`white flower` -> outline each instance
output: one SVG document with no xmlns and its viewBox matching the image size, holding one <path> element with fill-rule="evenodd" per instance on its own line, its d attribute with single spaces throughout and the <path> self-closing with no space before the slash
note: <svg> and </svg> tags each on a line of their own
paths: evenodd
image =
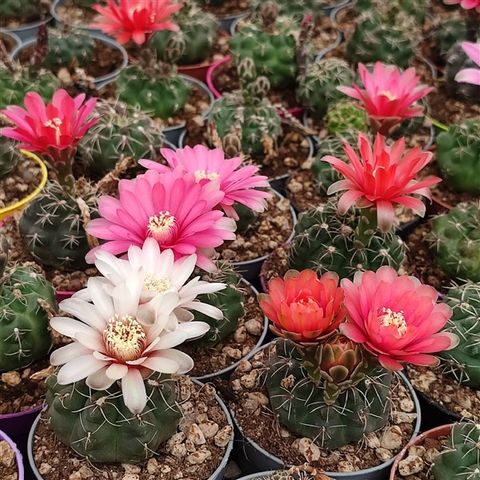
<svg viewBox="0 0 480 480">
<path fill-rule="evenodd" d="M 120 259 L 104 250 L 97 253 L 95 264 L 97 268 L 104 277 L 105 288 L 114 287 L 136 276 L 143 285 L 141 296 L 141 302 L 148 302 L 158 295 L 170 292 L 177 292 L 180 300 L 174 310 L 171 321 L 172 328 L 175 328 L 176 321 L 185 322 L 193 319 L 192 309 L 218 320 L 223 319 L 223 312 L 216 307 L 196 300 L 197 295 L 213 293 L 225 289 L 226 285 L 222 283 L 211 283 L 200 280 L 200 276 L 188 281 L 194 271 L 196 263 L 196 254 L 175 261 L 173 251 L 168 249 L 161 252 L 158 243 L 152 238 L 148 238 L 144 243 L 142 248 L 135 246 L 131 246 L 128 251 L 128 259 Z M 91 300 L 86 289 L 76 293 L 75 297 Z"/>
<path fill-rule="evenodd" d="M 155 296 L 148 302 L 140 303 L 143 284 L 138 277 L 133 276 L 117 286 L 106 288 L 102 278 L 90 278 L 85 292 L 91 301 L 77 297 L 68 299 L 60 303 L 61 310 L 75 318 L 56 317 L 51 320 L 51 327 L 62 335 L 72 338 L 73 342 L 53 352 L 51 356 L 51 363 L 55 366 L 63 365 L 58 372 L 58 383 L 69 384 L 85 379 L 88 386 L 96 390 L 106 390 L 116 381 L 120 381 L 125 404 L 132 413 L 142 413 L 147 403 L 147 399 L 144 380 L 154 372 L 169 374 L 185 374 L 193 367 L 193 360 L 186 354 L 173 348 L 188 340 L 204 335 L 209 329 L 209 325 L 203 322 L 190 322 L 178 323 L 175 329 L 166 329 L 173 311 L 179 303 L 179 296 L 177 292 L 166 292 L 162 295 Z"/>
</svg>

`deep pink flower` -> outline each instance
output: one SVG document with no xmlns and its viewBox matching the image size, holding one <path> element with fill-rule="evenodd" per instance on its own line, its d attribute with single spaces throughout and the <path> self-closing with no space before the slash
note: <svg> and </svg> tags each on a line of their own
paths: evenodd
<svg viewBox="0 0 480 480">
<path fill-rule="evenodd" d="M 399 276 L 392 267 L 382 267 L 376 272 L 357 272 L 353 282 L 344 278 L 341 284 L 344 290 L 347 313 L 347 322 L 340 325 L 341 332 L 355 342 L 363 344 L 365 348 L 377 357 L 382 366 L 390 370 L 402 370 L 402 363 L 409 363 L 417 365 L 435 365 L 439 360 L 431 354 L 453 348 L 458 343 L 458 339 L 453 333 L 441 332 L 452 315 L 451 309 L 446 304 L 437 304 L 438 292 L 432 287 L 421 284 L 419 280 L 412 276 Z"/>
<path fill-rule="evenodd" d="M 455 77 L 456 82 L 461 82 L 470 83 L 476 85 L 480 85 L 480 43 L 466 42 L 462 42 L 462 47 L 465 52 L 469 58 L 479 66 L 479 68 L 467 68 L 459 71 Z"/>
<path fill-rule="evenodd" d="M 92 264 L 95 260 L 95 252 L 100 249 L 116 255 L 126 253 L 131 245 L 142 246 L 147 238 L 152 237 L 157 240 L 161 250 L 172 249 L 176 259 L 197 253 L 197 265 L 207 271 L 215 268 L 211 259 L 215 248 L 219 246 L 226 240 L 234 240 L 235 222 L 215 207 L 222 202 L 224 195 L 214 183 L 198 184 L 189 176 L 184 176 L 172 171 L 161 174 L 152 169 L 132 180 L 120 180 L 118 199 L 110 196 L 102 196 L 98 201 L 100 218 L 91 220 L 87 227 L 88 234 L 107 242 L 89 252 L 86 260 Z"/>
<path fill-rule="evenodd" d="M 467 10 L 475 9 L 480 12 L 480 0 L 444 0 L 444 4 L 451 5 L 460 4 L 462 8 L 466 9 Z"/>
<path fill-rule="evenodd" d="M 161 153 L 168 162 L 168 166 L 153 161 L 145 160 L 139 161 L 144 167 L 163 173 L 173 169 L 178 169 L 186 174 L 190 174 L 199 183 L 215 182 L 225 195 L 219 206 L 231 217 L 238 220 L 238 216 L 233 207 L 234 203 L 239 203 L 257 212 L 264 212 L 266 204 L 265 199 L 271 197 L 269 193 L 258 189 L 269 188 L 268 178 L 264 176 L 257 175 L 259 168 L 253 165 L 241 166 L 242 161 L 241 156 L 226 160 L 224 153 L 220 148 L 210 149 L 202 145 L 197 145 L 192 148 L 188 146 L 182 149 L 173 150 L 167 148 L 161 149 Z"/>
<path fill-rule="evenodd" d="M 60 89 L 54 93 L 52 102 L 46 106 L 39 94 L 35 92 L 27 93 L 24 100 L 25 109 L 18 106 L 10 106 L 1 112 L 16 126 L 0 129 L 0 135 L 22 142 L 19 148 L 48 156 L 55 162 L 66 162 L 72 157 L 76 150 L 78 144 L 85 134 L 98 121 L 90 116 L 95 107 L 97 99 L 93 98 L 85 102 L 85 93 L 73 98 L 64 90 Z"/>
<path fill-rule="evenodd" d="M 102 17 L 97 22 L 92 24 L 90 27 L 100 29 L 105 33 L 112 36 L 121 44 L 125 44 L 132 40 L 138 45 L 142 45 L 151 34 L 157 31 L 164 30 L 168 30 L 177 31 L 179 27 L 170 21 L 170 17 L 183 7 L 180 3 L 170 3 L 170 0 L 120 0 L 119 4 L 114 0 L 107 0 L 107 6 L 103 6 L 99 4 L 92 6 Z"/>
<path fill-rule="evenodd" d="M 403 72 L 395 66 L 382 64 L 381 62 L 376 62 L 373 68 L 373 72 L 369 72 L 363 64 L 359 64 L 358 71 L 364 87 L 364 90 L 355 84 L 350 87 L 346 86 L 337 87 L 343 93 L 360 101 L 362 106 L 380 133 L 387 134 L 391 128 L 406 119 L 423 115 L 423 107 L 419 105 L 415 106 L 414 104 L 433 90 L 433 88 L 419 84 L 420 78 L 416 75 L 415 68 L 410 68 Z"/>
<path fill-rule="evenodd" d="M 425 203 L 419 199 L 410 195 L 415 194 L 430 198 L 430 192 L 429 187 L 440 182 L 440 178 L 431 176 L 419 181 L 415 180 L 415 176 L 432 160 L 432 153 L 423 151 L 420 146 L 406 151 L 404 137 L 387 147 L 384 136 L 377 134 L 373 147 L 365 134 L 360 133 L 358 137 L 359 156 L 347 142 L 344 147 L 348 162 L 332 156 L 326 156 L 322 159 L 330 164 L 346 178 L 329 186 L 328 195 L 344 190 L 348 190 L 341 197 L 338 203 L 339 213 L 343 214 L 354 204 L 360 207 L 375 207 L 377 211 L 378 225 L 384 231 L 388 231 L 393 224 L 395 217 L 394 204 L 399 204 L 412 209 L 416 213 L 423 217 L 425 213 Z"/>
</svg>

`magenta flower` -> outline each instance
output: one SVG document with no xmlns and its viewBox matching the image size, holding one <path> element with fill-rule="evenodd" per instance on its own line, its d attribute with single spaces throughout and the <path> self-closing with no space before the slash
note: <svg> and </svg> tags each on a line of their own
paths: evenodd
<svg viewBox="0 0 480 480">
<path fill-rule="evenodd" d="M 389 133 L 391 129 L 403 120 L 413 117 L 422 116 L 424 107 L 414 104 L 433 90 L 433 88 L 419 84 L 420 78 L 416 75 L 415 68 L 410 68 L 403 72 L 395 66 L 382 64 L 376 61 L 371 74 L 363 64 L 359 64 L 358 69 L 359 75 L 365 88 L 361 88 L 355 84 L 350 87 L 344 85 L 337 88 L 347 95 L 360 101 L 362 108 L 366 111 L 376 130 L 385 135 Z"/>
<path fill-rule="evenodd" d="M 179 27 L 170 21 L 170 17 L 183 7 L 180 3 L 170 3 L 170 0 L 120 0 L 119 4 L 114 0 L 107 0 L 107 6 L 103 6 L 99 4 L 92 6 L 102 17 L 90 26 L 101 30 L 105 33 L 112 36 L 121 44 L 125 44 L 132 40 L 138 45 L 142 45 L 152 33 L 162 30 L 168 30 L 177 31 Z"/>
<path fill-rule="evenodd" d="M 410 196 L 416 194 L 430 198 L 430 192 L 429 187 L 440 182 L 441 178 L 430 176 L 420 181 L 414 180 L 417 173 L 425 167 L 432 159 L 432 153 L 422 151 L 420 146 L 406 151 L 403 137 L 388 147 L 385 142 L 385 137 L 377 133 L 374 145 L 370 145 L 367 135 L 360 133 L 358 139 L 359 156 L 348 143 L 344 148 L 348 162 L 332 156 L 326 156 L 322 159 L 330 164 L 346 178 L 336 182 L 329 187 L 328 194 L 332 194 L 343 190 L 347 190 L 341 197 L 338 203 L 338 212 L 343 215 L 354 203 L 360 207 L 375 207 L 377 211 L 377 219 L 379 227 L 384 231 L 388 231 L 392 227 L 395 217 L 394 204 L 403 205 L 423 217 L 425 213 L 425 204 L 420 199 Z"/>
<path fill-rule="evenodd" d="M 451 5 L 460 4 L 461 7 L 467 10 L 475 9 L 480 12 L 480 0 L 444 0 L 444 4 Z"/>
<path fill-rule="evenodd" d="M 467 68 L 459 71 L 455 77 L 456 82 L 461 82 L 468 83 L 476 85 L 480 85 L 480 43 L 466 42 L 462 42 L 462 47 L 465 52 L 469 58 L 479 66 L 479 68 Z"/>
<path fill-rule="evenodd" d="M 219 205 L 228 216 L 238 220 L 238 216 L 233 206 L 236 202 L 258 212 L 264 212 L 266 205 L 265 200 L 272 195 L 260 189 L 269 187 L 268 179 L 264 176 L 257 175 L 259 169 L 257 166 L 249 165 L 241 167 L 242 159 L 238 157 L 226 159 L 222 149 L 209 149 L 201 144 L 194 147 L 187 147 L 175 150 L 165 148 L 160 151 L 168 162 L 168 166 L 149 160 L 143 160 L 139 162 L 145 167 L 162 173 L 177 169 L 192 176 L 196 182 L 203 184 L 213 181 L 225 195 Z"/>
<path fill-rule="evenodd" d="M 1 113 L 16 126 L 0 129 L 0 135 L 16 140 L 20 142 L 19 148 L 47 156 L 55 163 L 65 163 L 71 159 L 75 153 L 78 144 L 85 134 L 98 121 L 89 117 L 96 106 L 96 98 L 85 101 L 85 93 L 73 98 L 64 90 L 60 89 L 54 93 L 52 102 L 46 105 L 38 93 L 32 92 L 27 93 L 24 100 L 25 109 L 18 106 L 9 106 Z"/>
<path fill-rule="evenodd" d="M 163 174 L 150 170 L 132 180 L 120 180 L 118 199 L 110 196 L 104 196 L 99 199 L 99 213 L 101 218 L 91 220 L 86 229 L 89 235 L 107 241 L 89 252 L 86 259 L 90 263 L 94 263 L 96 251 L 101 250 L 107 251 L 115 255 L 126 253 L 131 245 L 142 247 L 147 238 L 152 237 L 158 242 L 161 250 L 172 249 L 176 259 L 195 254 L 197 255 L 197 266 L 210 271 L 215 268 L 211 259 L 215 248 L 219 246 L 226 240 L 234 240 L 236 224 L 233 220 L 225 217 L 223 212 L 215 207 L 223 201 L 224 193 L 212 182 L 202 184 L 195 182 L 193 178 L 171 171 Z"/>
<path fill-rule="evenodd" d="M 432 287 L 421 284 L 419 280 L 412 276 L 399 276 L 395 270 L 389 267 L 382 267 L 376 272 L 357 272 L 353 282 L 347 279 L 341 280 L 345 295 L 345 306 L 347 310 L 347 322 L 340 325 L 341 332 L 353 341 L 361 344 L 374 355 L 385 368 L 395 371 L 402 369 L 402 363 L 409 363 L 417 365 L 437 365 L 439 360 L 431 354 L 447 350 L 455 347 L 458 342 L 456 335 L 442 331 L 453 313 L 446 304 L 437 304 L 438 292 Z"/>
</svg>

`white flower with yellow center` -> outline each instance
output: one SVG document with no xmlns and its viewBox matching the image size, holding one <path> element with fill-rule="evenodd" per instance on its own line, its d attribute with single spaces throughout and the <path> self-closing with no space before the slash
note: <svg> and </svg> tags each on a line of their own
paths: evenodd
<svg viewBox="0 0 480 480">
<path fill-rule="evenodd" d="M 86 290 L 91 301 L 77 297 L 73 297 L 60 303 L 60 309 L 73 317 L 56 317 L 51 320 L 51 327 L 59 333 L 71 338 L 73 342 L 53 352 L 51 356 L 52 365 L 61 366 L 57 378 L 60 385 L 70 384 L 85 379 L 88 386 L 96 390 L 107 390 L 114 382 L 120 381 L 125 404 L 133 414 L 141 413 L 147 405 L 147 399 L 144 381 L 154 372 L 169 374 L 186 374 L 193 366 L 193 360 L 186 354 L 173 348 L 187 340 L 197 338 L 205 334 L 209 329 L 209 325 L 203 322 L 185 322 L 172 325 L 171 316 L 179 301 L 179 293 L 171 291 L 155 296 L 149 301 L 141 303 L 140 298 L 144 286 L 139 277 L 134 276 L 120 284 L 107 289 L 102 278 L 90 278 Z"/>
</svg>

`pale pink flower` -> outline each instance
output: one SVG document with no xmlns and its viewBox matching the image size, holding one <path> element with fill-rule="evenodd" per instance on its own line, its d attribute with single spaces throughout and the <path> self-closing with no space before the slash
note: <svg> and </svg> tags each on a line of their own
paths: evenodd
<svg viewBox="0 0 480 480">
<path fill-rule="evenodd" d="M 94 263 L 96 251 L 104 250 L 116 255 L 125 254 L 131 245 L 142 246 L 147 238 L 155 238 L 161 250 L 172 249 L 175 259 L 194 254 L 197 254 L 197 266 L 211 272 L 215 267 L 211 259 L 214 253 L 214 248 L 218 247 L 226 240 L 235 240 L 235 221 L 224 216 L 223 212 L 216 208 L 222 201 L 224 196 L 215 183 L 198 184 L 190 175 L 182 175 L 174 171 L 161 174 L 152 169 L 132 180 L 120 180 L 118 198 L 102 196 L 98 203 L 100 218 L 91 220 L 86 229 L 89 234 L 106 242 L 89 252 L 86 259 L 90 263 Z"/>
<path fill-rule="evenodd" d="M 442 331 L 453 313 L 446 304 L 437 304 L 438 292 L 432 287 L 422 284 L 414 276 L 398 275 L 394 268 L 383 266 L 377 272 L 356 272 L 353 282 L 344 278 L 341 283 L 345 294 L 345 306 L 347 310 L 347 322 L 340 325 L 341 332 L 356 343 L 363 344 L 365 348 L 377 357 L 382 366 L 390 370 L 401 370 L 403 362 L 418 365 L 437 365 L 439 360 L 431 354 L 447 350 L 455 347 L 458 342 L 456 335 Z"/>
<path fill-rule="evenodd" d="M 51 103 L 46 105 L 38 93 L 34 92 L 27 93 L 24 100 L 25 109 L 18 106 L 9 106 L 1 113 L 16 126 L 0 129 L 0 135 L 16 140 L 20 142 L 19 148 L 47 156 L 54 162 L 60 163 L 69 161 L 73 156 L 80 141 L 88 130 L 96 124 L 97 120 L 90 117 L 95 107 L 97 99 L 93 98 L 85 102 L 85 93 L 73 98 L 64 90 L 60 89 L 54 93 Z"/>
<path fill-rule="evenodd" d="M 448 5 L 453 5 L 460 4 L 461 7 L 467 10 L 476 9 L 479 13 L 480 11 L 480 0 L 444 0 L 444 3 Z"/>
<path fill-rule="evenodd" d="M 120 43 L 125 44 L 132 40 L 138 45 L 142 45 L 152 33 L 162 30 L 178 31 L 178 26 L 169 19 L 176 12 L 182 8 L 181 3 L 173 3 L 169 0 L 118 0 L 107 0 L 107 5 L 103 6 L 99 4 L 92 6 L 102 17 L 90 27 L 100 29 L 105 33 L 112 36 Z"/>
<path fill-rule="evenodd" d="M 364 90 L 355 84 L 350 87 L 346 86 L 336 87 L 343 93 L 360 101 L 360 106 L 364 109 L 379 133 L 387 134 L 396 125 L 406 119 L 423 115 L 423 106 L 414 104 L 433 90 L 433 88 L 419 84 L 420 78 L 416 73 L 414 68 L 410 68 L 403 72 L 395 66 L 384 64 L 380 62 L 376 62 L 371 73 L 362 63 L 358 67 L 358 72 L 363 84 Z"/>
<path fill-rule="evenodd" d="M 148 160 L 138 162 L 145 167 L 163 173 L 171 169 L 179 169 L 186 174 L 192 175 L 196 182 L 202 183 L 211 182 L 217 183 L 218 187 L 225 195 L 219 207 L 223 209 L 228 216 L 238 220 L 238 216 L 233 206 L 237 202 L 257 212 L 264 212 L 266 205 L 265 199 L 269 198 L 271 194 L 259 189 L 269 189 L 268 177 L 258 175 L 259 168 L 253 165 L 241 166 L 242 161 L 241 157 L 226 159 L 223 150 L 219 148 L 210 149 L 200 144 L 192 148 L 188 146 L 182 149 L 173 150 L 166 148 L 161 149 L 161 153 L 167 161 L 167 166 Z"/>
<path fill-rule="evenodd" d="M 467 68 L 459 71 L 455 77 L 456 82 L 461 82 L 468 83 L 476 85 L 480 85 L 480 43 L 466 42 L 462 42 L 462 47 L 465 52 L 469 58 L 479 66 L 479 68 Z M 480 90 L 478 93 L 480 94 Z"/>
<path fill-rule="evenodd" d="M 401 138 L 390 146 L 386 145 L 384 136 L 377 134 L 374 145 L 370 144 L 368 137 L 364 134 L 360 133 L 358 137 L 359 156 L 347 142 L 344 147 L 347 162 L 332 156 L 326 156 L 322 159 L 330 164 L 346 178 L 336 182 L 329 187 L 328 194 L 332 194 L 340 191 L 347 190 L 341 197 L 338 203 L 338 212 L 344 214 L 354 203 L 359 207 L 375 207 L 377 211 L 378 226 L 384 231 L 388 231 L 392 227 L 395 217 L 394 204 L 398 204 L 411 209 L 416 213 L 423 217 L 425 213 L 425 205 L 423 201 L 410 195 L 415 194 L 430 198 L 430 192 L 429 187 L 440 182 L 440 178 L 431 176 L 419 181 L 415 180 L 416 175 L 432 160 L 432 153 L 423 151 L 419 146 L 409 150 L 405 150 L 405 139 Z"/>
</svg>

